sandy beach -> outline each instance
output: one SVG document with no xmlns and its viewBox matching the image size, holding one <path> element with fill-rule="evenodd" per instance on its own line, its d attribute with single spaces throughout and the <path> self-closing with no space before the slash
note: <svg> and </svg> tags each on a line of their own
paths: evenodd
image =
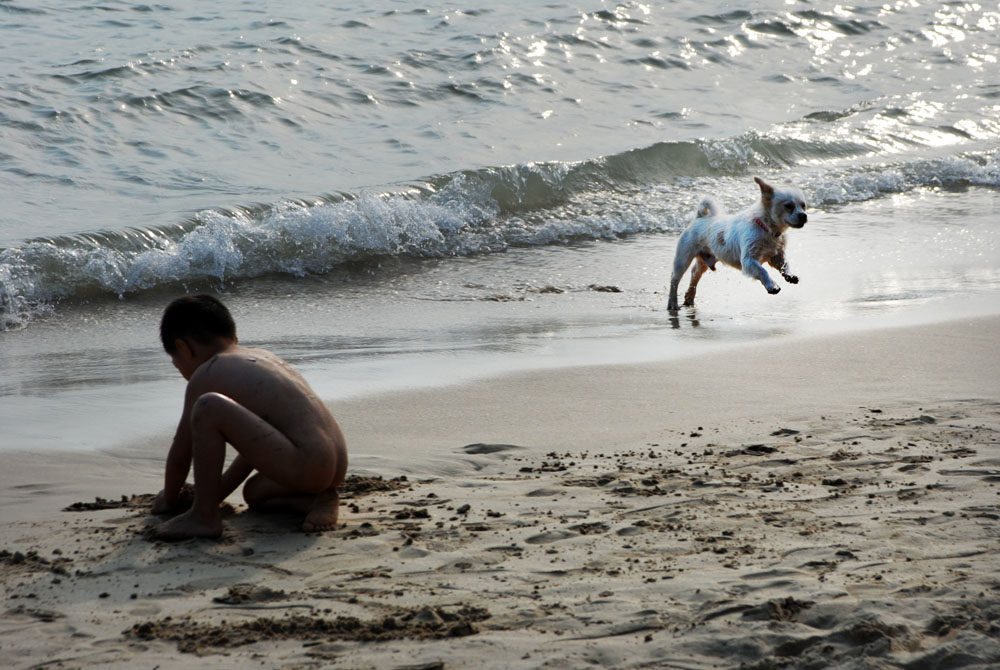
<svg viewBox="0 0 1000 670">
<path fill-rule="evenodd" d="M 1000 666 L 1000 579 L 995 568 L 1000 526 L 1000 317 L 800 339 L 775 338 L 722 353 L 642 365 L 580 367 L 525 373 L 457 386 L 359 398 L 333 406 L 353 453 L 398 454 L 354 461 L 345 490 L 339 531 L 302 534 L 294 517 L 250 514 L 234 494 L 222 540 L 167 544 L 151 540 L 148 503 L 160 484 L 162 455 L 142 444 L 131 453 L 6 454 L 0 481 L 0 571 L 3 583 L 0 627 L 1 666 L 16 668 L 247 668 L 907 668 L 994 668 Z"/>
<path fill-rule="evenodd" d="M 346 669 L 1000 670 L 1000 151 L 1000 12 L 997 3 L 678 2 L 268 3 L 222 0 L 211 3 L 0 3 L 0 136 L 0 669 Z M 185 377 L 160 342 L 164 307 L 185 293 L 221 298 L 236 321 L 240 345 L 272 351 L 301 373 L 344 430 L 350 459 L 338 521 L 327 533 L 303 533 L 303 518 L 249 511 L 239 490 L 226 500 L 221 538 L 165 543 L 150 512 L 184 400 Z M 780 293 L 730 266 L 704 275 L 694 308 L 667 310 L 675 252 L 706 198 L 788 242 L 768 270 Z M 796 229 L 781 232 L 782 208 L 754 180 L 795 190 Z M 254 411 L 290 431 L 272 393 Z"/>
</svg>

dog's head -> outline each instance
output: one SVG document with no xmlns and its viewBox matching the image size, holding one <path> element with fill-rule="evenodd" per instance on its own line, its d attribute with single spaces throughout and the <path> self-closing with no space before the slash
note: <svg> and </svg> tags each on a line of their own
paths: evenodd
<svg viewBox="0 0 1000 670">
<path fill-rule="evenodd" d="M 773 222 L 785 227 L 802 228 L 807 221 L 806 204 L 802 192 L 797 188 L 789 186 L 781 187 L 777 189 L 755 176 L 754 180 L 760 188 L 763 207 L 765 212 Z"/>
</svg>

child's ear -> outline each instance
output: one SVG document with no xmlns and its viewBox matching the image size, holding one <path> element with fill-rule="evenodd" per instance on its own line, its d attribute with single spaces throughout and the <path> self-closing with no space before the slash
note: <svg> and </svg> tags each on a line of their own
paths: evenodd
<svg viewBox="0 0 1000 670">
<path fill-rule="evenodd" d="M 194 354 L 193 350 L 186 340 L 178 337 L 174 342 L 175 350 L 178 354 L 184 358 L 189 359 L 193 358 Z"/>
</svg>

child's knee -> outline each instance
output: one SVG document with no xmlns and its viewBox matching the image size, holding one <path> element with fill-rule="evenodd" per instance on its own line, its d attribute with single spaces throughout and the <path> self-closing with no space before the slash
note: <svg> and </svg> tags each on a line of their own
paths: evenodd
<svg viewBox="0 0 1000 670">
<path fill-rule="evenodd" d="M 213 420 L 226 405 L 231 402 L 227 397 L 215 392 L 209 392 L 202 395 L 194 402 L 191 412 L 191 419 L 192 425 L 198 425 Z"/>
</svg>

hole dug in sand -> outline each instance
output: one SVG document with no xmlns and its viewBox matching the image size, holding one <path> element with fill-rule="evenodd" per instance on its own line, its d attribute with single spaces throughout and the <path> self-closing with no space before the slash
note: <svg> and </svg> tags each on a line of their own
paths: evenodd
<svg viewBox="0 0 1000 670">
<path fill-rule="evenodd" d="M 475 623 L 491 618 L 486 609 L 465 605 L 450 606 L 428 606 L 412 609 L 400 609 L 380 619 L 365 621 L 355 617 L 343 616 L 328 618 L 312 615 L 295 614 L 278 618 L 260 617 L 252 620 L 231 623 L 224 621 L 217 624 L 197 622 L 187 616 L 176 619 L 169 617 L 160 620 L 137 623 L 122 633 L 128 638 L 145 641 L 156 640 L 175 641 L 180 652 L 202 654 L 263 641 L 292 640 L 315 641 L 344 640 L 366 642 L 406 639 L 437 639 L 469 636 L 480 632 Z"/>
</svg>

